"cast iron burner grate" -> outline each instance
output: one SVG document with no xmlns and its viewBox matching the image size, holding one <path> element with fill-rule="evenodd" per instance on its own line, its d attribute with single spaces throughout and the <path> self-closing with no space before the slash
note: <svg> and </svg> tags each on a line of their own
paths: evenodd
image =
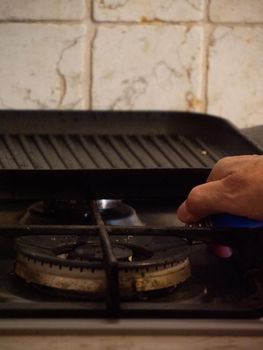
<svg viewBox="0 0 263 350">
<path fill-rule="evenodd" d="M 110 313 L 116 313 L 119 308 L 120 297 L 129 298 L 153 292 L 155 290 L 168 290 L 190 278 L 189 246 L 182 238 L 144 235 L 134 236 L 127 226 L 125 235 L 115 234 L 116 229 L 120 234 L 120 228 L 105 225 L 96 202 L 92 201 L 89 207 L 96 225 L 88 226 L 84 235 L 56 235 L 56 229 L 53 235 L 26 236 L 17 238 L 16 243 L 17 256 L 16 273 L 27 281 L 41 285 L 57 288 L 65 294 L 67 290 L 71 293 L 96 295 L 100 298 L 105 295 Z M 105 270 L 106 272 L 106 284 L 105 281 Z"/>
</svg>

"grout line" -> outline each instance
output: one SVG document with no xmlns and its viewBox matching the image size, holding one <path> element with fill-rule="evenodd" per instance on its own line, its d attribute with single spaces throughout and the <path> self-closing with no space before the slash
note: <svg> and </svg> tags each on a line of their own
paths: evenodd
<svg viewBox="0 0 263 350">
<path fill-rule="evenodd" d="M 167 25 L 182 26 L 197 26 L 204 25 L 204 20 L 190 21 L 168 21 L 154 20 L 146 22 L 142 21 L 96 21 L 91 13 L 89 20 L 97 26 L 107 26 L 111 27 L 116 26 L 157 26 L 155 25 L 163 26 Z M 5 19 L 7 20 L 0 19 L 0 25 L 3 24 L 44 24 L 67 25 L 79 25 L 87 22 L 87 18 L 76 20 L 53 20 L 45 19 L 47 20 L 13 19 Z M 263 22 L 213 22 L 207 19 L 207 23 L 215 27 L 220 26 L 225 26 L 248 27 L 263 27 Z"/>
<path fill-rule="evenodd" d="M 87 110 L 91 109 L 91 101 L 92 79 L 92 43 L 95 35 L 96 29 L 92 20 L 92 4 L 90 0 L 86 0 L 86 10 L 85 21 L 84 23 L 86 27 L 86 40 L 84 48 L 84 85 L 83 89 L 84 93 L 84 100 L 85 102 L 84 109 Z"/>
<path fill-rule="evenodd" d="M 208 23 L 209 14 L 210 0 L 205 0 L 203 31 L 204 38 L 203 36 L 202 55 L 202 63 L 201 67 L 202 81 L 202 90 L 201 95 L 202 95 L 201 99 L 202 103 L 202 111 L 203 113 L 207 113 L 208 105 L 208 85 L 209 63 L 209 45 L 212 26 L 210 23 Z"/>
<path fill-rule="evenodd" d="M 55 20 L 47 19 L 4 19 L 0 19 L 0 24 L 43 24 L 50 24 L 65 25 L 63 24 L 69 25 L 73 25 L 78 24 L 78 25 L 82 23 L 84 19 L 74 20 L 68 20 L 62 19 L 64 20 L 54 19 Z"/>
<path fill-rule="evenodd" d="M 204 0 L 205 2 L 205 19 L 207 23 L 210 23 L 210 14 L 211 0 Z"/>
<path fill-rule="evenodd" d="M 90 3 L 90 20 L 95 23 L 96 23 L 95 19 L 94 18 L 94 0 L 92 0 Z"/>
<path fill-rule="evenodd" d="M 86 36 L 85 34 L 86 41 L 84 47 L 83 53 L 84 59 L 83 57 L 84 65 L 83 93 L 84 101 L 84 108 L 85 110 L 89 109 L 90 101 L 89 102 L 90 84 L 90 76 L 91 72 L 90 71 L 90 61 L 89 63 L 90 57 L 89 47 L 90 41 L 90 35 L 89 31 L 90 23 L 90 2 L 91 1 L 87 0 L 85 2 L 86 9 L 85 18 Z"/>
<path fill-rule="evenodd" d="M 99 21 L 93 20 L 97 25 L 116 26 L 155 26 L 157 25 L 162 26 L 169 25 L 186 26 L 203 25 L 204 21 L 202 20 L 190 21 L 168 21 L 154 20 L 146 22 L 142 21 L 120 21 L 122 20 L 114 21 Z M 209 23 L 215 26 L 229 26 L 246 27 L 263 26 L 263 22 L 250 22 L 252 23 L 246 22 L 213 22 L 208 19 L 207 18 L 207 23 Z"/>
<path fill-rule="evenodd" d="M 86 47 L 86 53 L 87 57 L 86 61 L 87 63 L 87 72 L 88 70 L 87 79 L 88 81 L 86 85 L 87 85 L 87 96 L 89 96 L 85 99 L 88 100 L 87 107 L 90 110 L 92 110 L 93 103 L 92 99 L 93 83 L 93 67 L 94 69 L 93 54 L 94 44 L 97 34 L 98 25 L 97 24 L 94 20 L 94 2 L 92 1 L 86 0 L 88 4 L 87 3 L 88 13 L 87 19 L 88 23 L 88 28 L 90 28 L 92 33 L 89 36 L 88 44 Z"/>
<path fill-rule="evenodd" d="M 96 27 L 94 27 L 94 31 L 90 42 L 89 63 L 90 76 L 89 77 L 89 109 L 93 110 L 93 93 L 92 95 L 93 87 L 93 74 L 94 62 L 93 57 L 94 45 L 97 34 L 98 28 Z"/>
<path fill-rule="evenodd" d="M 93 93 L 92 95 L 93 87 L 93 78 L 94 62 L 93 58 L 94 44 L 97 34 L 98 28 L 98 26 L 94 18 L 94 1 L 91 1 L 90 4 L 90 22 L 93 23 L 93 30 L 92 37 L 90 41 L 90 43 L 89 50 L 90 48 L 89 55 L 89 67 L 90 71 L 89 82 L 89 109 L 92 110 L 93 108 Z"/>
<path fill-rule="evenodd" d="M 263 22 L 222 22 L 214 22 L 209 20 L 209 24 L 210 23 L 216 27 L 217 26 L 229 26 L 246 27 L 254 27 L 263 26 Z"/>
<path fill-rule="evenodd" d="M 87 22 L 90 18 L 91 16 L 91 4 L 92 2 L 88 0 L 85 0 L 86 13 L 85 14 L 85 19 Z"/>
<path fill-rule="evenodd" d="M 205 22 L 209 22 L 209 12 L 211 1 L 212 0 L 203 0 L 205 4 L 204 5 L 204 20 Z"/>
<path fill-rule="evenodd" d="M 146 20 L 120 20 L 116 21 L 104 20 L 100 21 L 95 19 L 93 19 L 96 24 L 101 25 L 130 25 L 145 26 L 150 25 L 148 26 L 155 25 L 178 25 L 182 24 L 183 25 L 190 25 L 199 24 L 203 23 L 203 20 L 199 20 L 181 21 L 164 20 L 158 19 L 153 19 L 145 21 Z"/>
</svg>

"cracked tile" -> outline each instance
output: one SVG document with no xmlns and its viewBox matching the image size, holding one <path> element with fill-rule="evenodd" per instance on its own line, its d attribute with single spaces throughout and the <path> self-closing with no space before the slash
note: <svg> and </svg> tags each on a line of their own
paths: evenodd
<svg viewBox="0 0 263 350">
<path fill-rule="evenodd" d="M 217 115 L 225 117 L 229 119 L 240 127 L 244 127 L 262 124 L 263 116 L 263 83 L 263 67 L 262 63 L 263 41 L 263 27 L 226 27 L 222 26 L 217 28 L 212 35 L 210 46 L 209 61 L 208 90 L 208 112 Z"/>
<path fill-rule="evenodd" d="M 39 20 L 76 20 L 84 18 L 86 11 L 86 4 L 85 0 L 22 0 L 0 0 L 0 19 L 8 20 L 12 19 Z"/>
<path fill-rule="evenodd" d="M 167 21 L 188 21 L 201 20 L 204 15 L 204 6 L 205 4 L 203 0 L 129 0 L 94 0 L 94 16 L 95 20 L 102 21 L 135 21 L 144 23 L 150 21 L 156 20 Z"/>
<path fill-rule="evenodd" d="M 210 19 L 214 22 L 237 22 L 244 23 L 244 22 L 248 23 L 259 22 L 263 23 L 263 0 L 211 0 L 209 13 Z"/>
<path fill-rule="evenodd" d="M 68 25 L 40 24 L 0 24 L 0 29 L 1 33 L 0 40 L 1 63 L 0 68 L 0 78 L 3 83 L 0 86 L 0 108 L 5 108 L 44 109 L 57 108 L 68 109 L 81 108 L 85 106 L 83 86 L 84 82 L 84 46 L 86 30 L 84 26 L 76 25 L 66 26 Z"/>
<path fill-rule="evenodd" d="M 169 25 L 156 27 L 148 26 L 140 27 L 122 26 L 107 28 L 100 28 L 94 41 L 93 58 L 94 65 L 93 70 L 92 108 L 97 109 L 134 110 L 138 109 L 161 110 L 198 110 L 202 109 L 201 90 L 202 79 L 201 64 L 203 30 L 199 27 L 174 26 Z"/>
</svg>

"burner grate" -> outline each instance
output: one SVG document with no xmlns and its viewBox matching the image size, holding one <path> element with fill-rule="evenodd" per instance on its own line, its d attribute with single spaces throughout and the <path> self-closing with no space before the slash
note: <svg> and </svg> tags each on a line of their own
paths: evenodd
<svg viewBox="0 0 263 350">
<path fill-rule="evenodd" d="M 18 238 L 16 242 L 16 248 L 18 255 L 17 265 L 16 269 L 19 276 L 37 283 L 41 281 L 48 286 L 47 278 L 52 273 L 51 269 L 53 265 L 55 271 L 65 269 L 73 272 L 72 276 L 68 276 L 69 272 L 65 272 L 65 276 L 63 280 L 54 277 L 57 273 L 52 278 L 53 286 L 59 288 L 60 283 L 71 283 L 74 271 L 86 273 L 87 277 L 93 269 L 99 271 L 104 270 L 106 277 L 105 300 L 109 316 L 113 316 L 118 314 L 120 306 L 120 280 L 125 292 L 131 295 L 134 287 L 137 291 L 168 288 L 174 286 L 188 278 L 190 274 L 189 263 L 189 248 L 184 240 L 177 238 L 172 239 L 161 237 L 160 233 L 152 238 L 148 235 L 144 235 L 144 227 L 140 231 L 142 235 L 137 235 L 127 241 L 127 237 L 132 237 L 132 227 L 123 227 L 124 233 L 115 226 L 106 226 L 103 220 L 96 201 L 90 201 L 90 209 L 95 225 L 91 226 L 45 226 L 48 230 L 42 231 L 43 227 L 25 226 L 25 231 L 17 230 L 15 234 L 27 235 L 27 237 Z M 90 236 L 99 237 L 104 262 L 96 261 L 87 261 L 79 259 L 73 259 L 75 248 L 81 248 L 81 242 Z M 120 246 L 123 244 L 134 251 L 135 261 L 118 261 L 116 255 L 116 244 Z M 68 248 L 70 248 L 71 258 L 64 260 L 60 258 Z M 43 266 L 43 276 L 39 278 L 39 263 Z M 91 287 L 84 281 L 83 288 L 88 291 Z M 137 256 L 145 256 L 142 260 Z M 158 282 L 158 287 L 152 287 Z M 38 277 L 34 280 L 36 272 Z M 82 281 L 83 277 L 76 282 Z M 49 241 L 51 231 L 52 235 Z"/>
<path fill-rule="evenodd" d="M 95 261 L 91 263 L 95 269 L 99 264 L 105 272 L 107 285 L 106 289 L 108 293 L 104 302 L 106 304 L 94 302 L 93 304 L 86 302 L 82 304 L 80 314 L 87 315 L 87 309 L 89 314 L 98 316 L 101 312 L 109 317 L 118 317 L 125 315 L 132 315 L 141 316 L 149 315 L 161 317 L 195 315 L 203 315 L 216 317 L 220 317 L 228 315 L 232 317 L 249 317 L 249 315 L 258 312 L 258 308 L 261 303 L 261 299 L 253 300 L 249 296 L 244 299 L 243 304 L 239 307 L 238 302 L 230 305 L 224 303 L 218 304 L 215 311 L 213 302 L 209 302 L 209 299 L 205 302 L 195 304 L 195 302 L 181 305 L 176 302 L 172 302 L 172 308 L 169 302 L 169 298 L 161 302 L 159 299 L 155 301 L 120 302 L 120 298 L 117 292 L 119 280 L 118 276 L 120 266 L 124 266 L 125 262 L 116 260 L 115 253 L 112 248 L 111 239 L 112 236 L 120 237 L 123 235 L 133 235 L 137 237 L 158 236 L 162 238 L 167 237 L 174 239 L 178 237 L 184 238 L 188 240 L 199 240 L 208 241 L 216 239 L 220 239 L 226 240 L 227 244 L 239 244 L 246 247 L 246 240 L 255 239 L 254 244 L 257 240 L 262 241 L 262 230 L 258 229 L 234 229 L 228 230 L 209 227 L 119 227 L 105 225 L 100 215 L 96 202 L 91 201 L 90 206 L 92 210 L 95 224 L 91 225 L 50 225 L 46 226 L 28 225 L 0 226 L 0 236 L 13 237 L 39 236 L 43 237 L 52 235 L 74 237 L 93 236 L 100 237 L 104 260 L 103 262 Z M 44 313 L 54 309 L 54 316 L 57 312 L 61 313 L 65 309 L 65 314 L 70 313 L 70 310 L 78 310 L 78 304 L 68 300 L 60 302 L 53 302 L 50 308 L 46 302 L 31 306 L 26 302 L 26 308 L 30 314 L 35 307 L 38 310 L 36 315 L 39 317 L 39 311 L 41 307 Z M 2 312 L 9 315 L 13 306 L 2 304 L 1 307 Z M 27 251 L 29 257 L 35 258 L 30 247 L 24 247 Z M 72 260 L 70 263 L 73 270 L 80 262 Z M 13 312 L 19 315 L 19 309 L 15 303 Z M 228 272 L 232 265 L 226 262 L 227 266 L 226 269 Z M 201 256 L 205 253 L 202 250 L 201 254 L 197 252 L 197 257 Z M 215 272 L 211 265 L 211 274 Z M 205 294 L 201 293 L 201 297 L 206 298 Z M 22 306 L 21 312 L 23 315 L 24 310 Z M 199 245 L 201 249 L 205 245 Z M 196 269 L 195 263 L 192 268 Z M 220 263 L 221 268 L 224 263 Z M 63 258 L 60 263 L 63 264 Z M 245 270 L 251 268 L 252 265 Z"/>
<path fill-rule="evenodd" d="M 103 253 L 104 262 L 102 263 L 96 261 L 89 263 L 89 267 L 97 267 L 102 265 L 106 275 L 106 287 L 105 302 L 107 313 L 109 317 L 116 317 L 122 313 L 120 305 L 128 305 L 120 303 L 119 286 L 119 266 L 125 267 L 125 262 L 118 262 L 113 250 L 110 237 L 114 236 L 131 235 L 136 235 L 136 237 L 149 236 L 158 237 L 180 237 L 189 240 L 200 240 L 208 242 L 215 239 L 228 242 L 227 244 L 234 244 L 238 242 L 244 244 L 243 239 L 247 239 L 247 237 L 261 238 L 262 234 L 262 230 L 252 229 L 233 229 L 229 230 L 221 229 L 215 229 L 211 227 L 166 227 L 120 227 L 108 226 L 104 224 L 99 210 L 96 201 L 91 201 L 90 205 L 95 224 L 90 226 L 80 225 L 58 225 L 38 226 L 34 225 L 30 226 L 23 225 L 11 226 L 0 226 L 0 236 L 16 237 L 31 236 L 46 236 L 50 235 L 74 237 L 93 236 L 99 236 Z M 36 258 L 30 246 L 26 245 L 22 250 L 32 259 Z M 72 260 L 65 264 L 74 268 L 78 266 L 85 266 L 81 262 Z M 178 260 L 185 258 L 185 251 L 179 247 L 176 253 Z M 54 264 L 58 260 L 54 257 Z M 52 262 L 50 256 L 48 261 Z M 165 263 L 169 264 L 168 259 Z M 133 266 L 136 267 L 136 261 Z M 147 308 L 147 304 L 143 304 Z M 63 266 L 63 259 L 61 263 Z"/>
<path fill-rule="evenodd" d="M 118 263 L 116 257 L 114 256 L 109 236 L 106 229 L 96 202 L 92 200 L 91 205 L 91 211 L 94 217 L 94 219 L 98 226 L 100 238 L 104 256 L 106 277 L 106 291 L 107 289 L 106 298 L 106 303 L 108 311 L 111 316 L 117 316 L 118 312 L 120 308 L 120 301 L 119 282 Z"/>
</svg>

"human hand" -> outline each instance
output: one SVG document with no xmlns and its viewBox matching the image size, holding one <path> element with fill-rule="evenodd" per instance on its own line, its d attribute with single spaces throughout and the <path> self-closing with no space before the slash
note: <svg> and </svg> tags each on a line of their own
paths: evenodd
<svg viewBox="0 0 263 350">
<path fill-rule="evenodd" d="M 208 178 L 206 183 L 193 188 L 185 202 L 181 204 L 177 211 L 177 215 L 180 220 L 186 223 L 191 223 L 196 222 L 209 215 L 217 213 L 227 213 L 246 217 L 257 220 L 263 220 L 263 156 L 257 155 L 248 155 L 246 156 L 236 156 L 223 158 L 214 166 Z"/>
</svg>

